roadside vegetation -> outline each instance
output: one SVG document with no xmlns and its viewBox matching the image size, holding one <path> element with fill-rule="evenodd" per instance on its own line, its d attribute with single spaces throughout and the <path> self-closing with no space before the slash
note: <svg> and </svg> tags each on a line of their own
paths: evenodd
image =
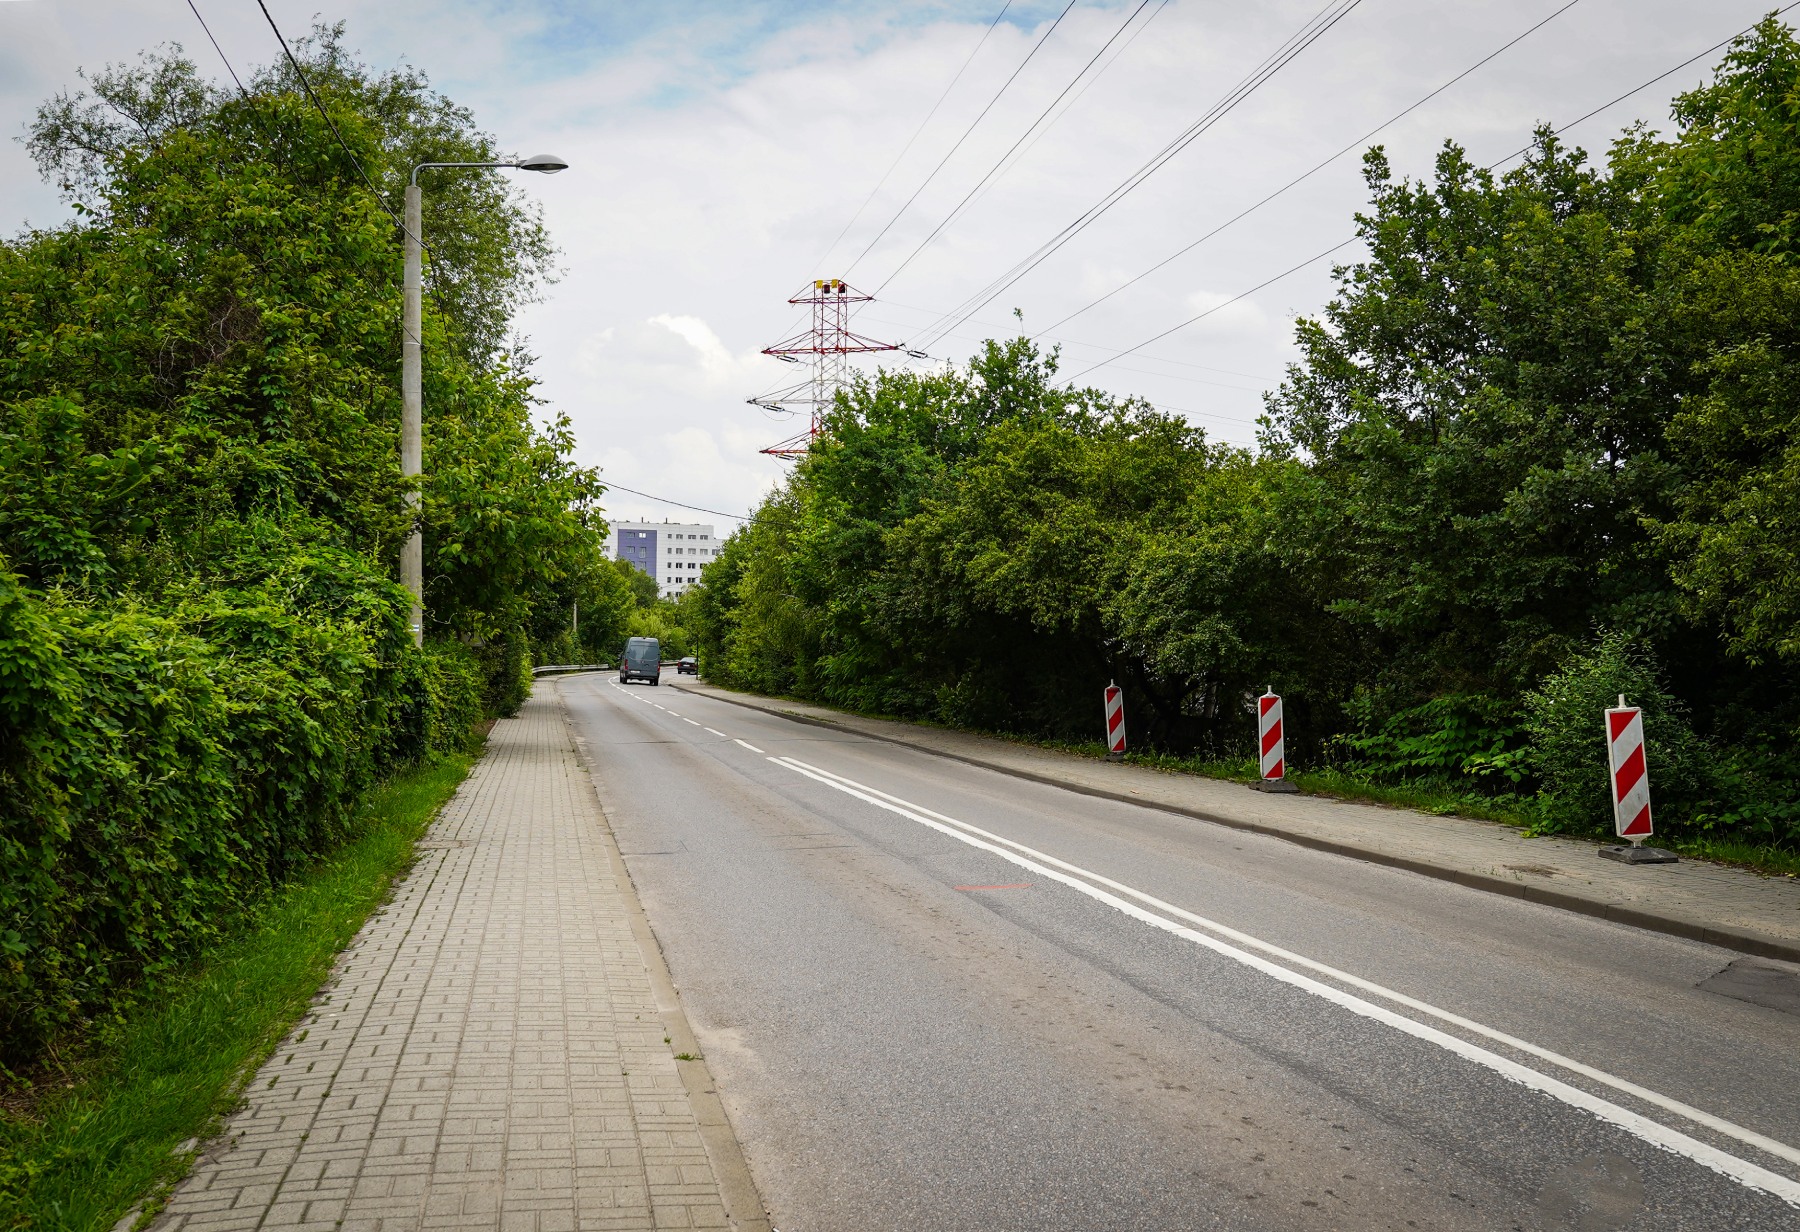
<svg viewBox="0 0 1800 1232">
<path fill-rule="evenodd" d="M 553 271 L 554 253 L 535 212 L 494 174 L 443 177 L 426 196 L 424 537 L 427 621 L 425 648 L 414 647 L 394 563 L 410 524 L 398 462 L 401 244 L 394 220 L 412 164 L 500 157 L 493 141 L 413 68 L 375 74 L 344 51 L 340 28 L 319 27 L 295 51 L 330 125 L 283 60 L 226 89 L 205 81 L 177 47 L 90 75 L 84 91 L 49 100 L 26 130 L 28 148 L 74 209 L 73 222 L 0 241 L 0 1107 L 0 1209 L 46 1211 L 42 1178 L 136 1149 L 125 1140 L 213 1113 L 237 1061 L 203 1073 L 141 1041 L 191 996 L 203 1015 L 206 981 L 301 896 L 369 903 L 394 866 L 387 837 L 409 826 L 365 806 L 374 791 L 436 791 L 478 741 L 484 722 L 520 706 L 532 662 L 582 614 L 584 635 L 610 647 L 634 609 L 628 581 L 605 558 L 598 475 L 573 463 L 567 424 L 542 414 L 510 318 Z M 296 1003 L 290 988 L 218 1028 L 253 1052 Z M 159 1066 L 191 1077 L 194 1090 L 117 1083 L 118 1100 L 181 1094 L 182 1107 L 113 1106 L 114 1074 Z M 103 1149 L 69 1118 L 115 1127 Z M 295 989 L 324 970 L 311 956 L 298 962 Z"/>
<path fill-rule="evenodd" d="M 1056 356 L 1022 339 L 989 342 L 962 370 L 883 373 L 841 395 L 825 438 L 723 549 L 684 611 L 709 676 L 720 683 L 878 713 L 1079 744 L 1096 738 L 1105 683 L 1124 685 L 1134 748 L 1194 767 L 1245 765 L 1253 743 L 1253 696 L 1269 685 L 1286 697 L 1289 760 L 1318 785 L 1508 817 L 1544 832 L 1609 832 L 1601 711 L 1622 693 L 1644 708 L 1660 833 L 1689 848 L 1789 869 L 1800 844 L 1800 62 L 1792 33 L 1772 18 L 1730 49 L 1709 83 L 1674 100 L 1672 135 L 1625 131 L 1599 161 L 1542 130 L 1521 165 L 1496 175 L 1447 143 L 1428 182 L 1397 179 L 1379 148 L 1364 158 L 1370 205 L 1356 220 L 1369 257 L 1337 272 L 1338 294 L 1318 318 L 1298 323 L 1301 358 L 1271 395 L 1255 451 L 1216 445 L 1182 418 L 1063 381 Z"/>
</svg>

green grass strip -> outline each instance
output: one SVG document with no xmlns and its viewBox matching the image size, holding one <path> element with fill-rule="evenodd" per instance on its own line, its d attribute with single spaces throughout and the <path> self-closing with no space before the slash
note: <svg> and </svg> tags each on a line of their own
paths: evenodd
<svg viewBox="0 0 1800 1232">
<path fill-rule="evenodd" d="M 474 764 L 474 756 L 456 755 L 399 775 L 369 796 L 362 833 L 245 913 L 244 925 L 182 974 L 161 981 L 155 990 L 80 1042 L 61 1091 L 41 1092 L 29 1107 L 0 1114 L 0 1228 L 103 1232 L 146 1197 L 152 1210 L 193 1160 L 182 1144 L 212 1134 L 237 1100 L 243 1085 L 305 1012 L 336 959 L 412 862 L 413 845 Z"/>
</svg>

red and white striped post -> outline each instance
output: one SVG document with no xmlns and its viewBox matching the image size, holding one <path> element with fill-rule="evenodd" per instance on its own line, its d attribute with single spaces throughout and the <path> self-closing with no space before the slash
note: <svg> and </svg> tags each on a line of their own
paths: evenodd
<svg viewBox="0 0 1800 1232">
<path fill-rule="evenodd" d="M 1641 708 L 1627 706 L 1625 695 L 1620 694 L 1618 706 L 1604 711 L 1609 759 L 1609 782 L 1617 836 L 1629 840 L 1629 845 L 1602 848 L 1601 855 L 1628 863 L 1654 863 L 1675 862 L 1678 857 L 1660 849 L 1642 847 L 1643 841 L 1654 833 Z"/>
<path fill-rule="evenodd" d="M 1258 700 L 1260 764 L 1261 790 L 1276 792 L 1294 792 L 1299 790 L 1285 779 L 1285 740 L 1282 698 L 1272 692 L 1272 685 Z"/>
<path fill-rule="evenodd" d="M 1113 682 L 1104 689 L 1104 708 L 1106 739 L 1108 748 L 1107 760 L 1122 760 L 1125 754 L 1126 740 L 1123 710 L 1122 689 Z"/>
</svg>

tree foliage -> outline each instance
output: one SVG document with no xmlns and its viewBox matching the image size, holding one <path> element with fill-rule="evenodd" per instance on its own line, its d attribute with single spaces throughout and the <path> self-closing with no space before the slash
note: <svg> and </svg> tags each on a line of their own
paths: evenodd
<svg viewBox="0 0 1800 1232">
<path fill-rule="evenodd" d="M 1800 44 L 1773 18 L 1733 45 L 1709 83 L 1676 99 L 1672 136 L 1629 130 L 1598 163 L 1544 129 L 1520 167 L 1496 174 L 1447 142 L 1425 181 L 1396 177 L 1379 147 L 1364 159 L 1370 204 L 1357 218 L 1367 257 L 1338 271 L 1334 299 L 1297 330 L 1301 357 L 1269 400 L 1257 452 L 1223 449 L 1151 407 L 1057 384 L 1054 361 L 1022 340 L 989 344 L 965 370 L 943 374 L 884 373 L 843 395 L 824 439 L 708 569 L 694 616 L 708 672 L 751 687 L 987 728 L 1091 739 L 1108 679 L 1125 684 L 1135 741 L 1211 757 L 1248 754 L 1252 726 L 1246 698 L 1272 684 L 1288 698 L 1290 754 L 1357 773 L 1533 796 L 1544 826 L 1592 831 L 1605 825 L 1599 709 L 1623 688 L 1651 709 L 1663 825 L 1796 843 L 1800 770 L 1789 755 L 1800 719 L 1800 274 Z"/>
<path fill-rule="evenodd" d="M 508 336 L 510 313 L 547 274 L 552 250 L 536 217 L 490 174 L 447 179 L 427 193 L 432 291 L 425 320 L 426 473 L 422 484 L 428 647 L 416 651 L 405 625 L 410 598 L 392 580 L 398 547 L 414 525 L 398 463 L 401 249 L 391 215 L 413 162 L 495 157 L 493 142 L 413 69 L 374 75 L 342 50 L 340 28 L 320 28 L 296 52 L 332 123 L 326 123 L 284 61 L 253 75 L 243 91 L 215 89 L 175 49 L 93 75 L 90 92 L 47 102 L 27 134 L 32 153 L 68 194 L 76 220 L 0 243 L 0 1065 L 16 1064 L 134 980 L 177 960 L 211 935 L 226 906 L 280 879 L 345 836 L 361 792 L 396 766 L 467 742 L 478 720 L 518 708 L 535 644 L 563 633 L 577 604 L 621 627 L 630 591 L 603 558 L 598 476 L 574 464 L 567 422 L 538 423 L 527 356 Z"/>
</svg>

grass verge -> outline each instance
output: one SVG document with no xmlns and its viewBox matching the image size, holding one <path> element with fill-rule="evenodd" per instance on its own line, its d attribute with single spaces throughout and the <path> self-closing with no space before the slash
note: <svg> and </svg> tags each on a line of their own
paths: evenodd
<svg viewBox="0 0 1800 1232">
<path fill-rule="evenodd" d="M 336 958 L 411 863 L 414 842 L 468 773 L 476 757 L 456 754 L 397 776 L 372 794 L 364 806 L 366 822 L 358 836 L 250 909 L 228 939 L 124 1009 L 116 1021 L 96 1026 L 64 1055 L 60 1070 L 0 1114 L 0 1229 L 93 1232 L 109 1229 L 140 1200 L 151 1211 L 192 1162 L 191 1140 L 206 1138 L 235 1103 L 243 1084 L 305 1012 Z"/>
</svg>

